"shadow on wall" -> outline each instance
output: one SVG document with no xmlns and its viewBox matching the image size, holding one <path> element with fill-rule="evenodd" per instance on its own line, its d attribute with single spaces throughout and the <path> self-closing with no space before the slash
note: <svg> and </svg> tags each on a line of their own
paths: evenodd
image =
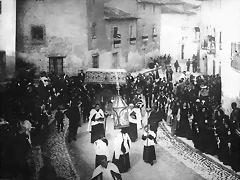
<svg viewBox="0 0 240 180">
<path fill-rule="evenodd" d="M 144 67 L 144 57 L 143 57 L 138 53 L 140 52 L 130 52 L 128 55 L 128 62 L 126 62 L 122 65 L 122 69 L 123 68 L 128 72 L 133 72 L 142 70 Z"/>
<path fill-rule="evenodd" d="M 159 55 L 160 57 L 160 51 L 157 49 L 152 52 L 149 52 L 145 54 L 140 54 L 138 51 L 134 52 L 130 52 L 128 55 L 128 62 L 124 63 L 121 68 L 123 68 L 128 72 L 133 72 L 140 71 L 145 68 L 148 68 L 148 65 L 151 59 L 150 58 L 156 59 Z"/>
</svg>

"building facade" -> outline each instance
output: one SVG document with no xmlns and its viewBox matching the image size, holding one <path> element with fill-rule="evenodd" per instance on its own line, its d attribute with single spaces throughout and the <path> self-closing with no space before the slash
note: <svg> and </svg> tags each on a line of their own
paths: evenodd
<svg viewBox="0 0 240 180">
<path fill-rule="evenodd" d="M 130 60 L 131 63 L 131 58 L 129 61 L 129 56 L 131 57 L 131 53 L 134 53 L 136 42 L 136 27 L 137 17 L 133 15 L 111 5 L 102 0 L 97 1 L 87 1 L 89 22 L 88 20 L 89 34 L 88 35 L 89 50 L 92 55 L 92 68 L 127 68 Z"/>
<path fill-rule="evenodd" d="M 15 49 L 16 35 L 15 37 L 16 31 L 16 0 L 0 0 L 0 70 L 1 78 L 0 76 L 1 81 L 5 80 L 5 78 L 14 76 L 15 66 Z"/>
<path fill-rule="evenodd" d="M 205 67 L 206 74 L 215 74 L 220 73 L 222 78 L 222 106 L 226 113 L 230 113 L 231 109 L 230 104 L 235 101 L 240 101 L 240 60 L 239 56 L 240 48 L 240 25 L 239 21 L 240 17 L 240 1 L 234 0 L 215 0 L 211 1 L 207 1 L 202 3 L 201 19 L 200 27 L 201 25 L 201 41 L 202 45 L 201 56 L 205 60 L 201 60 L 204 68 Z"/>
<path fill-rule="evenodd" d="M 90 64 L 91 55 L 88 51 L 88 45 L 87 8 L 85 0 L 72 0 L 57 2 L 59 1 L 43 0 L 17 0 L 17 44 L 16 48 L 17 52 L 17 58 L 22 59 L 29 62 L 33 62 L 37 66 L 39 71 L 53 71 L 58 74 L 76 74 L 79 69 L 86 67 Z"/>
<path fill-rule="evenodd" d="M 198 20 L 198 16 L 197 11 L 198 7 L 197 5 L 193 5 L 179 1 L 178 0 L 178 5 L 176 1 L 175 4 L 170 4 L 162 6 L 161 23 L 162 23 L 161 34 L 161 42 L 160 40 L 161 53 L 166 54 L 170 54 L 174 60 L 191 59 L 193 55 L 197 55 L 198 53 L 200 36 L 199 35 Z"/>
</svg>

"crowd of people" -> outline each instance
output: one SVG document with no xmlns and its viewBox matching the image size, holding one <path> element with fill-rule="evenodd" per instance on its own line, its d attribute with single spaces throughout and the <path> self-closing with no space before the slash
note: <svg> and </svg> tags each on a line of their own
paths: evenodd
<svg viewBox="0 0 240 180">
<path fill-rule="evenodd" d="M 175 82 L 172 81 L 173 72 L 170 67 L 166 71 L 166 77 L 160 78 L 158 72 L 149 74 L 148 76 L 140 74 L 135 81 L 129 74 L 127 78 L 128 80 L 124 96 L 128 103 L 133 102 L 137 105 L 138 98 L 134 98 L 136 92 L 142 93 L 145 97 L 147 109 L 152 109 L 148 121 L 152 126 L 152 130 L 157 133 L 156 125 L 160 119 L 165 119 L 170 127 L 173 135 L 184 137 L 193 141 L 195 148 L 199 149 L 201 152 L 217 156 L 225 165 L 230 165 L 234 171 L 239 171 L 240 163 L 239 155 L 240 149 L 239 125 L 240 117 L 240 110 L 235 102 L 232 103 L 232 108 L 233 110 L 230 117 L 221 109 L 221 77 L 218 75 L 207 75 L 194 77 L 193 75 L 187 75 L 187 72 L 183 72 L 179 79 Z M 151 123 L 151 114 L 155 114 L 153 120 Z"/>
<path fill-rule="evenodd" d="M 233 112 L 229 118 L 221 109 L 221 77 L 218 75 L 193 77 L 193 75 L 187 76 L 187 72 L 183 72 L 180 78 L 177 82 L 173 82 L 173 71 L 169 65 L 165 72 L 167 77 L 160 77 L 158 71 L 149 73 L 148 75 L 140 74 L 134 79 L 129 73 L 126 78 L 127 83 L 120 86 L 120 94 L 129 106 L 129 118 L 130 126 L 123 129 L 114 141 L 114 154 L 109 171 L 113 171 L 112 176 L 119 178 L 121 177 L 120 173 L 130 170 L 130 159 L 129 155 L 131 144 L 137 141 L 138 137 L 138 129 L 145 128 L 145 133 L 141 136 L 144 143 L 144 149 L 143 160 L 147 163 L 153 165 L 156 156 L 154 146 L 157 142 L 156 140 L 158 124 L 163 118 L 171 127 L 172 134 L 193 140 L 195 147 L 203 152 L 215 155 L 225 164 L 231 165 L 235 171 L 239 171 L 239 153 L 240 149 L 239 144 L 239 127 L 240 111 L 236 103 L 232 103 Z M 77 76 L 69 77 L 65 75 L 58 76 L 53 73 L 48 74 L 43 71 L 39 76 L 40 81 L 36 87 L 34 73 L 30 72 L 21 73 L 4 87 L 1 92 L 1 138 L 1 148 L 2 172 L 6 172 L 4 176 L 12 175 L 16 176 L 20 174 L 24 179 L 31 179 L 34 173 L 34 168 L 33 163 L 28 161 L 29 152 L 31 152 L 33 146 L 40 145 L 44 140 L 44 135 L 48 126 L 49 120 L 53 115 L 57 122 L 58 133 L 62 133 L 63 129 L 65 115 L 69 120 L 69 125 L 68 142 L 76 141 L 77 129 L 81 126 L 80 119 L 82 118 L 83 123 L 89 121 L 88 129 L 91 133 L 91 143 L 94 143 L 96 152 L 96 170 L 94 173 L 93 180 L 100 174 L 107 174 L 102 167 L 106 166 L 106 160 L 110 160 L 109 154 L 103 153 L 107 150 L 100 151 L 101 147 L 108 146 L 108 142 L 105 137 L 106 124 L 104 119 L 108 116 L 105 106 L 106 102 L 111 103 L 111 94 L 107 93 L 107 96 L 100 95 L 104 90 L 109 89 L 116 95 L 117 93 L 115 85 L 89 84 L 84 83 L 85 75 L 82 70 Z M 49 164 L 49 159 L 45 157 L 47 163 Z M 46 179 L 45 175 L 42 179 Z M 46 174 L 44 170 L 41 171 Z"/>
<path fill-rule="evenodd" d="M 138 141 L 138 130 L 144 127 L 145 131 L 142 136 L 144 150 L 143 157 L 144 162 L 153 165 L 156 158 L 154 145 L 157 144 L 156 139 L 159 121 L 165 120 L 171 128 L 171 134 L 181 137 L 184 137 L 193 141 L 195 148 L 204 153 L 215 155 L 226 165 L 230 165 L 234 171 L 239 172 L 239 154 L 240 148 L 239 143 L 240 141 L 239 130 L 240 110 L 235 102 L 232 103 L 232 112 L 230 117 L 225 114 L 221 108 L 221 77 L 218 75 L 207 75 L 194 77 L 194 76 L 184 71 L 178 80 L 173 83 L 173 71 L 170 66 L 165 70 L 166 77 L 160 77 L 158 71 L 149 73 L 148 75 L 140 74 L 135 78 L 129 74 L 127 76 L 127 83 L 121 87 L 121 94 L 123 98 L 129 106 L 128 112 L 129 116 L 129 127 L 123 128 L 119 134 L 114 138 L 114 152 L 112 161 L 117 167 L 120 173 L 125 173 L 131 169 L 130 158 L 131 144 Z M 101 128 L 96 128 L 93 132 L 89 130 L 93 134 L 98 134 L 95 140 L 90 141 L 94 144 L 96 152 L 96 169 L 99 165 L 103 155 L 107 160 L 111 161 L 108 150 L 108 141 L 104 136 L 104 111 L 99 112 L 98 107 L 90 117 L 89 121 L 94 121 L 94 123 L 101 124 Z M 100 118 L 93 118 L 94 115 Z M 96 115 L 99 113 L 102 115 Z"/>
</svg>

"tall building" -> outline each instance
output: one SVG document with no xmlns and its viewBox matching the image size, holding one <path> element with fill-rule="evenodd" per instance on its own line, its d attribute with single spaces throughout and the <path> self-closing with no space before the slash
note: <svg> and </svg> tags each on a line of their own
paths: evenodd
<svg viewBox="0 0 240 180">
<path fill-rule="evenodd" d="M 230 104 L 235 101 L 237 101 L 240 103 L 240 57 L 240 25 L 239 21 L 240 17 L 240 1 L 236 0 L 214 0 L 210 1 L 202 1 L 201 20 L 200 24 L 201 32 L 201 41 L 202 43 L 201 56 L 205 60 L 201 59 L 202 67 L 205 67 L 205 74 L 215 74 L 219 73 L 222 78 L 222 105 L 226 112 L 230 114 L 231 108 Z"/>
<path fill-rule="evenodd" d="M 0 70 L 1 78 L 0 76 L 1 81 L 6 79 L 6 77 L 11 77 L 14 75 L 15 67 L 15 47 L 16 35 L 15 37 L 16 31 L 16 0 L 0 0 Z"/>
<path fill-rule="evenodd" d="M 128 58 L 132 51 L 134 51 L 136 43 L 136 25 L 137 17 L 120 9 L 110 5 L 106 4 L 103 0 L 97 1 L 87 1 L 88 11 L 88 16 L 89 20 L 88 22 L 89 32 L 88 36 L 89 50 L 92 54 L 92 67 L 97 68 L 126 68 L 128 65 L 129 58 Z"/>
<path fill-rule="evenodd" d="M 83 68 L 88 66 L 91 55 L 88 51 L 88 24 L 86 0 L 70 0 L 64 1 L 40 0 L 17 0 L 17 44 L 16 48 L 17 54 L 17 58 L 20 58 L 26 61 L 33 62 L 38 67 L 39 71 L 55 71 L 55 73 L 59 74 L 63 73 L 72 75 L 77 73 L 80 68 Z"/>
<path fill-rule="evenodd" d="M 171 54 L 171 56 L 174 60 L 191 59 L 193 55 L 197 55 L 198 54 L 200 35 L 199 36 L 198 17 L 198 10 L 200 6 L 184 2 L 180 0 L 176 0 L 173 2 L 162 6 L 161 19 L 161 34 L 160 49 L 162 54 Z"/>
</svg>

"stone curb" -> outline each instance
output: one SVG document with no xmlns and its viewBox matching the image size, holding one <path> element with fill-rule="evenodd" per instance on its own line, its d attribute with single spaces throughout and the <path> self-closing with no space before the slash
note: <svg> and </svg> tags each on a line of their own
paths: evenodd
<svg viewBox="0 0 240 180">
<path fill-rule="evenodd" d="M 69 119 L 65 118 L 64 123 L 64 132 L 58 133 L 57 130 L 55 122 L 51 124 L 49 137 L 47 141 L 46 142 L 45 147 L 48 152 L 50 152 L 50 157 L 52 161 L 52 165 L 53 165 L 56 171 L 58 176 L 65 178 L 67 180 L 80 180 L 80 177 L 79 177 L 72 161 L 68 152 L 65 140 L 67 135 L 69 123 Z"/>
<path fill-rule="evenodd" d="M 169 133 L 164 123 L 160 123 L 159 125 L 158 134 L 158 139 L 159 145 L 163 147 L 165 149 L 176 158 L 183 162 L 186 166 L 190 168 L 203 177 L 207 179 L 220 179 L 218 180 L 227 179 L 235 180 L 240 179 L 240 176 L 234 172 L 225 167 L 206 156 L 197 150 L 193 148 L 175 136 Z"/>
</svg>

